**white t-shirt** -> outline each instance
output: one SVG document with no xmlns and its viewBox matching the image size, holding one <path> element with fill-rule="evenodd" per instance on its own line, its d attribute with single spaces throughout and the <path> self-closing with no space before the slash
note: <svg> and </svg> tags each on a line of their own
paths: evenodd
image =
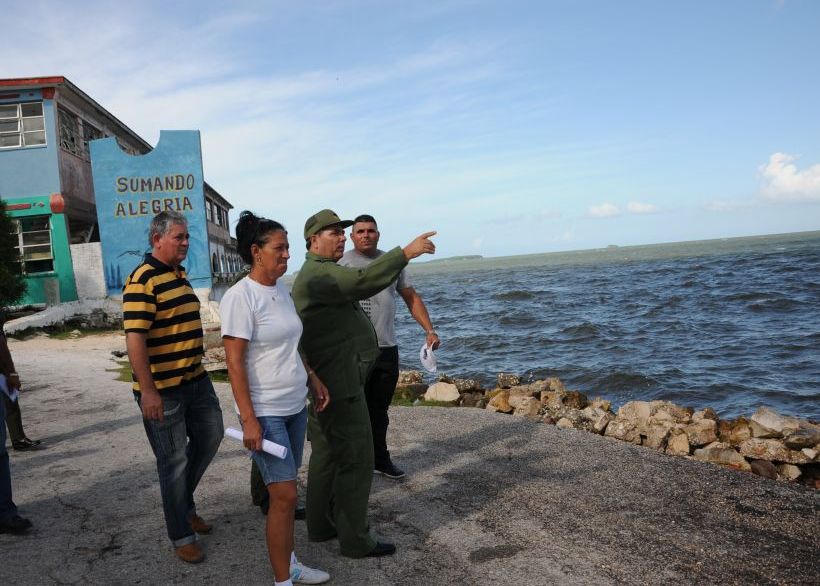
<svg viewBox="0 0 820 586">
<path fill-rule="evenodd" d="M 396 292 L 412 286 L 404 268 L 396 279 L 387 287 L 372 297 L 358 301 L 360 306 L 370 319 L 377 336 L 379 347 L 383 348 L 397 346 L 397 340 L 395 327 L 396 305 Z M 368 266 L 385 252 L 377 249 L 375 257 L 368 257 L 354 248 L 346 252 L 338 262 L 339 265 L 359 268 Z"/>
<path fill-rule="evenodd" d="M 248 340 L 245 364 L 253 407 L 257 416 L 286 416 L 298 413 L 305 407 L 307 392 L 307 374 L 297 349 L 303 329 L 288 289 L 279 279 L 275 286 L 265 286 L 246 276 L 228 290 L 220 303 L 221 334 Z"/>
</svg>

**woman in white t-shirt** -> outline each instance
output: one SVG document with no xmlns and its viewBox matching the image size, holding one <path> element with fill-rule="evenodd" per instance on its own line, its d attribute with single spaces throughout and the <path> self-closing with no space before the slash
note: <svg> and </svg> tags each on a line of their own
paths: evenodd
<svg viewBox="0 0 820 586">
<path fill-rule="evenodd" d="M 316 411 L 322 411 L 330 401 L 327 389 L 302 359 L 298 350 L 302 327 L 288 289 L 280 280 L 286 271 L 289 252 L 287 233 L 280 223 L 243 211 L 236 227 L 238 253 L 250 267 L 250 273 L 227 291 L 220 304 L 222 332 L 229 375 L 246 446 L 261 472 L 270 500 L 266 528 L 268 552 L 277 585 L 289 585 L 293 583 L 316 584 L 330 580 L 328 573 L 301 565 L 293 553 L 294 512 L 297 500 L 296 475 L 301 463 L 307 419 L 306 398 L 310 387 Z M 281 459 L 261 451 L 263 438 L 287 447 L 286 457 Z"/>
</svg>

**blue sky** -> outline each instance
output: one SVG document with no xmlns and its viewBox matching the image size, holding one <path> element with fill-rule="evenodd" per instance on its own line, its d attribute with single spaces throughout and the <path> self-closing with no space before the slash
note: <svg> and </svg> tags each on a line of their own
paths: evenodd
<svg viewBox="0 0 820 586">
<path fill-rule="evenodd" d="M 820 3 L 813 0 L 563 1 L 363 1 L 139 2 L 28 2 L 4 8 L 19 26 L 6 27 L 0 77 L 64 75 L 153 144 L 162 129 L 201 129 L 206 180 L 235 205 L 232 223 L 243 208 L 284 222 L 297 251 L 291 268 L 301 264 L 301 229 L 307 216 L 326 206 L 349 218 L 367 211 L 378 218 L 385 247 L 405 243 L 422 231 L 436 229 L 439 256 L 474 254 L 492 256 L 820 229 Z"/>
</svg>

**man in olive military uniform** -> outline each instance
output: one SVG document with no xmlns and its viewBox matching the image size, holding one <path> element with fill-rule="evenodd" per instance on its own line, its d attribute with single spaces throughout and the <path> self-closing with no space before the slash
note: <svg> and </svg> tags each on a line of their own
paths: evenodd
<svg viewBox="0 0 820 586">
<path fill-rule="evenodd" d="M 328 388 L 331 400 L 327 408 L 319 414 L 310 407 L 308 421 L 308 437 L 311 442 L 307 495 L 307 528 L 311 541 L 325 541 L 338 536 L 341 554 L 353 558 L 388 555 L 395 552 L 394 544 L 377 541 L 369 532 L 367 508 L 374 467 L 373 444 L 364 387 L 379 350 L 376 335 L 370 321 L 357 302 L 373 296 L 393 282 L 410 260 L 426 253 L 434 254 L 435 246 L 429 238 L 436 232 L 423 233 L 404 248 L 397 247 L 384 254 L 366 268 L 348 268 L 335 264 L 343 256 L 346 239 L 344 229 L 354 224 L 325 209 L 308 218 L 304 232 L 307 249 L 306 259 L 293 285 L 292 295 L 303 324 L 301 346 L 307 362 Z"/>
</svg>

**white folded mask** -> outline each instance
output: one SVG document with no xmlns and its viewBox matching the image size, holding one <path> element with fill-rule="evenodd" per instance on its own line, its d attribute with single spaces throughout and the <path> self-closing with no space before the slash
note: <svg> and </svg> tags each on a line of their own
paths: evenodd
<svg viewBox="0 0 820 586">
<path fill-rule="evenodd" d="M 423 368 L 429 372 L 434 373 L 437 371 L 437 367 L 436 360 L 435 356 L 431 347 L 428 347 L 426 343 L 421 346 L 420 352 L 420 360 Z"/>
</svg>

